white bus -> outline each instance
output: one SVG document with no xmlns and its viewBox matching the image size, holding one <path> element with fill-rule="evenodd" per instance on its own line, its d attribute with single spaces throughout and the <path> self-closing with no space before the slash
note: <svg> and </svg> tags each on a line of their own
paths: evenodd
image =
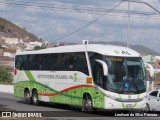
<svg viewBox="0 0 160 120">
<path fill-rule="evenodd" d="M 91 44 L 86 45 L 80 45 L 64 46 L 34 51 L 23 52 L 16 55 L 15 59 L 14 80 L 14 95 L 25 100 L 29 104 L 38 105 L 40 101 L 50 102 L 73 105 L 81 106 L 83 111 L 91 112 L 94 108 L 111 109 L 142 109 L 145 107 L 146 99 L 146 77 L 144 65 L 139 53 L 131 49 L 124 47 L 109 45 Z"/>
</svg>

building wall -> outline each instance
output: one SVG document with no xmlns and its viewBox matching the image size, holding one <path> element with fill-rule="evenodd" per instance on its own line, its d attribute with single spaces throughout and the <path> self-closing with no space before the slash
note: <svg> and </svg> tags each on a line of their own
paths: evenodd
<svg viewBox="0 0 160 120">
<path fill-rule="evenodd" d="M 2 38 L 4 39 L 6 44 L 18 44 L 19 42 L 18 38 Z"/>
<path fill-rule="evenodd" d="M 11 55 L 12 54 L 8 52 L 4 52 L 4 56 L 6 56 L 10 57 Z"/>
</svg>

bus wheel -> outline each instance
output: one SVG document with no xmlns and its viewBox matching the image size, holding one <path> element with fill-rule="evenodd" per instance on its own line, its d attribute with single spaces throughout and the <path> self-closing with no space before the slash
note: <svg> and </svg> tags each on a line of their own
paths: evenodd
<svg viewBox="0 0 160 120">
<path fill-rule="evenodd" d="M 89 96 L 91 95 L 86 95 L 82 102 L 82 111 L 85 111 L 90 113 L 93 112 L 92 101 L 91 97 Z"/>
<path fill-rule="evenodd" d="M 32 94 L 32 101 L 34 105 L 39 105 L 38 94 L 37 90 L 34 90 Z"/>
<path fill-rule="evenodd" d="M 25 103 L 30 104 L 31 104 L 31 98 L 29 90 L 28 89 L 24 91 L 24 97 Z"/>
</svg>

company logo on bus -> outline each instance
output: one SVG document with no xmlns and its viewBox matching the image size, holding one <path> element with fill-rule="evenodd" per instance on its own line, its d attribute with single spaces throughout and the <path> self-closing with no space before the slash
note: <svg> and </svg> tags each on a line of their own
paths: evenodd
<svg viewBox="0 0 160 120">
<path fill-rule="evenodd" d="M 122 54 L 125 55 L 132 55 L 127 51 L 122 51 Z"/>
<path fill-rule="evenodd" d="M 127 51 L 122 51 L 122 54 L 125 55 L 132 55 Z M 118 55 L 121 53 L 117 50 L 114 50 L 114 53 Z"/>
<path fill-rule="evenodd" d="M 114 50 L 115 54 L 117 54 L 117 56 L 120 52 L 116 50 Z"/>
</svg>

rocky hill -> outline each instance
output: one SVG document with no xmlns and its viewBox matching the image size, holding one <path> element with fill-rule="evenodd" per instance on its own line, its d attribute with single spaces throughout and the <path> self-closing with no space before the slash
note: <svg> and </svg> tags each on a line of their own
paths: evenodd
<svg viewBox="0 0 160 120">
<path fill-rule="evenodd" d="M 7 21 L 7 20 L 0 17 L 0 38 L 2 37 L 6 37 L 17 38 L 21 39 L 23 38 L 24 40 L 24 37 L 26 41 L 40 41 L 40 39 L 33 34 L 28 32 L 24 29 L 14 24 L 9 21 Z"/>
<path fill-rule="evenodd" d="M 160 53 L 153 50 L 149 48 L 142 45 L 133 45 L 131 43 L 129 47 L 134 50 L 138 52 L 142 55 L 154 55 L 152 54 L 156 55 L 160 55 Z M 104 42 L 100 41 L 98 42 L 91 42 L 89 43 L 96 44 L 104 44 L 117 45 L 126 47 L 127 45 L 127 43 L 123 42 L 116 41 L 114 42 Z"/>
<path fill-rule="evenodd" d="M 28 32 L 24 29 L 0 17 L 0 38 L 5 37 L 10 37 L 14 38 L 15 37 L 21 39 L 21 37 L 24 41 L 24 37 L 26 42 L 35 41 L 43 41 L 37 37 L 33 34 Z M 141 54 L 144 55 L 150 55 L 148 54 L 160 55 L 160 53 L 157 52 L 153 50 L 142 45 L 130 45 L 130 48 L 135 50 Z M 125 46 L 126 48 L 127 44 L 124 42 L 118 42 L 120 41 L 112 42 L 104 42 L 100 41 L 96 42 L 89 41 L 90 44 L 109 44 L 114 45 Z M 77 43 L 71 43 L 73 42 L 68 43 L 64 42 L 60 42 L 66 44 L 70 44 L 72 45 Z M 27 38 L 29 39 L 26 39 Z"/>
<path fill-rule="evenodd" d="M 142 45 L 133 45 L 131 43 L 129 47 L 134 50 L 138 52 L 142 55 L 156 55 L 160 56 L 160 53 L 149 48 Z M 127 45 L 127 43 L 123 42 L 116 41 L 112 42 L 96 41 L 98 42 L 93 41 L 95 42 L 91 41 L 89 41 L 89 44 L 104 44 L 113 45 L 122 46 L 126 47 Z M 61 44 L 70 45 L 74 45 L 78 43 L 70 42 L 60 42 Z"/>
</svg>

